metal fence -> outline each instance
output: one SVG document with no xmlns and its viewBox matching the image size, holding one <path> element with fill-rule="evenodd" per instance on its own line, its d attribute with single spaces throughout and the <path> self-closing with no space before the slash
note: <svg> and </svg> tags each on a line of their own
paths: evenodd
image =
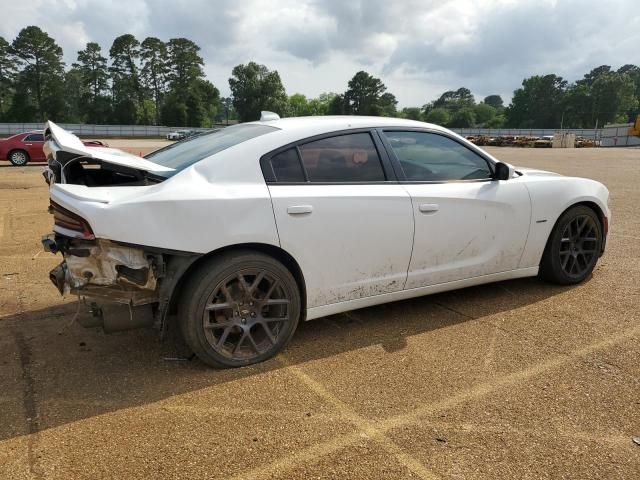
<svg viewBox="0 0 640 480">
<path fill-rule="evenodd" d="M 452 128 L 453 131 L 463 136 L 470 136 L 479 135 L 492 137 L 505 136 L 521 136 L 536 137 L 551 136 L 561 131 L 558 129 L 503 129 L 473 128 Z M 577 136 L 594 139 L 599 139 L 601 135 L 602 129 L 561 129 L 562 133 L 573 133 Z"/>
<path fill-rule="evenodd" d="M 613 124 L 605 127 L 602 132 L 601 145 L 607 147 L 640 146 L 640 137 L 636 136 L 630 136 L 629 131 L 633 125 L 631 122 L 626 124 Z"/>
<path fill-rule="evenodd" d="M 187 129 L 197 131 L 205 131 L 210 129 L 205 128 L 132 125 L 108 125 L 74 124 L 58 124 L 65 129 L 71 131 L 80 136 L 101 138 L 106 137 L 165 137 L 168 133 L 181 129 Z M 498 129 L 476 128 L 455 128 L 451 130 L 464 136 L 475 135 L 494 136 L 527 136 L 538 137 L 556 134 L 558 129 Z M 40 130 L 44 127 L 42 123 L 0 123 L 0 135 L 9 135 L 36 130 Z M 578 136 L 599 139 L 603 129 L 563 129 L 563 132 L 574 133 Z M 226 125 L 215 125 L 220 128 Z"/>
<path fill-rule="evenodd" d="M 59 126 L 82 137 L 97 138 L 122 137 L 160 137 L 164 138 L 170 132 L 182 129 L 187 129 L 199 132 L 210 130 L 206 128 L 186 127 L 147 126 L 141 125 L 110 125 L 70 124 L 66 123 Z M 640 144 L 640 137 L 628 137 L 629 124 L 608 126 L 601 129 L 563 129 L 562 133 L 573 133 L 578 137 L 583 137 L 601 141 L 602 146 L 630 146 Z M 462 136 L 486 136 L 490 137 L 507 136 L 525 136 L 534 137 L 551 136 L 560 131 L 556 129 L 512 129 L 464 128 L 451 129 Z M 8 136 L 19 133 L 43 129 L 43 123 L 0 123 L 0 136 Z M 226 125 L 222 124 L 214 127 L 215 129 Z"/>
<path fill-rule="evenodd" d="M 165 137 L 170 132 L 183 129 L 187 129 L 197 131 L 206 131 L 211 129 L 203 128 L 176 127 L 156 126 L 130 125 L 102 125 L 80 124 L 70 124 L 64 123 L 59 125 L 66 130 L 70 131 L 80 136 L 101 138 L 108 137 Z M 36 130 L 43 130 L 44 123 L 0 123 L 0 135 L 6 136 Z"/>
</svg>

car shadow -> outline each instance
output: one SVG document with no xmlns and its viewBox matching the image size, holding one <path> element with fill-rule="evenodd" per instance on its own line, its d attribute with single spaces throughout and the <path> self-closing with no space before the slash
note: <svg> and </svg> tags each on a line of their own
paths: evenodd
<svg viewBox="0 0 640 480">
<path fill-rule="evenodd" d="M 196 359 L 187 360 L 180 356 L 173 342 L 160 342 L 157 331 L 142 330 L 106 335 L 99 329 L 86 329 L 72 322 L 77 307 L 74 302 L 6 317 L 0 322 L 2 345 L 14 352 L 4 352 L 0 364 L 14 384 L 7 386 L 3 395 L 10 398 L 13 407 L 4 409 L 3 416 L 6 420 L 0 423 L 0 440 L 35 432 L 106 413 L 159 401 L 169 397 L 266 373 L 283 367 L 284 363 L 279 357 L 260 364 L 238 369 L 222 370 L 210 369 Z M 389 352 L 402 350 L 410 337 L 536 303 L 566 291 L 569 288 L 546 284 L 534 278 L 502 282 L 396 302 L 323 318 L 301 324 L 284 354 L 288 365 L 300 364 L 376 345 Z"/>
</svg>

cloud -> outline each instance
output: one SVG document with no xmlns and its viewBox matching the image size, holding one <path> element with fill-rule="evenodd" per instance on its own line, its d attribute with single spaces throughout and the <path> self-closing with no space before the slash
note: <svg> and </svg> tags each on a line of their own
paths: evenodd
<svg viewBox="0 0 640 480">
<path fill-rule="evenodd" d="M 466 86 L 479 96 L 498 93 L 508 98 L 526 76 L 541 73 L 557 73 L 572 81 L 600 64 L 609 64 L 616 68 L 625 63 L 638 63 L 637 51 L 640 44 L 640 12 L 634 0 L 476 0 L 270 0 L 239 0 L 233 1 L 203 0 L 34 0 L 28 3 L 0 0 L 0 10 L 7 21 L 0 23 L 0 34 L 11 41 L 22 27 L 35 24 L 47 31 L 64 48 L 67 64 L 75 61 L 77 52 L 88 41 L 97 41 L 107 53 L 114 37 L 131 32 L 141 40 L 149 35 L 161 38 L 188 37 L 199 45 L 206 64 L 205 72 L 224 94 L 228 93 L 228 78 L 233 65 L 255 60 L 279 71 L 289 93 L 300 92 L 312 97 L 326 91 L 344 91 L 347 81 L 356 71 L 364 69 L 381 78 L 403 106 L 424 104 L 445 90 Z"/>
</svg>

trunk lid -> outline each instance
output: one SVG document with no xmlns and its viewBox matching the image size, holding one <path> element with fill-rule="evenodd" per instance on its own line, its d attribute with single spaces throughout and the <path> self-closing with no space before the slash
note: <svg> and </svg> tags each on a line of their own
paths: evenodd
<svg viewBox="0 0 640 480">
<path fill-rule="evenodd" d="M 49 120 L 45 127 L 45 143 L 43 149 L 48 161 L 48 168 L 44 175 L 48 183 L 78 183 L 90 186 L 102 186 L 118 184 L 121 179 L 123 184 L 128 184 L 136 181 L 140 182 L 144 178 L 146 173 L 157 174 L 171 172 L 172 168 L 160 165 L 138 156 L 114 148 L 92 147 L 85 146 L 79 138 Z M 101 168 L 112 173 L 108 179 L 104 174 L 100 180 L 94 172 L 87 172 L 86 179 L 79 170 L 80 164 L 91 165 L 94 169 Z M 70 173 L 75 170 L 74 176 Z"/>
</svg>

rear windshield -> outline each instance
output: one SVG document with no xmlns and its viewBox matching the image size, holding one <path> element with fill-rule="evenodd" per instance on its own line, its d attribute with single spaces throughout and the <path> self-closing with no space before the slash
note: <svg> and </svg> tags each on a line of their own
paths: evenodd
<svg viewBox="0 0 640 480">
<path fill-rule="evenodd" d="M 205 158 L 246 141 L 277 130 L 276 127 L 258 124 L 241 124 L 200 134 L 175 143 L 154 152 L 147 154 L 144 158 L 161 165 L 175 169 L 175 171 L 165 172 L 153 172 L 157 174 L 167 177 L 172 175 Z"/>
</svg>

